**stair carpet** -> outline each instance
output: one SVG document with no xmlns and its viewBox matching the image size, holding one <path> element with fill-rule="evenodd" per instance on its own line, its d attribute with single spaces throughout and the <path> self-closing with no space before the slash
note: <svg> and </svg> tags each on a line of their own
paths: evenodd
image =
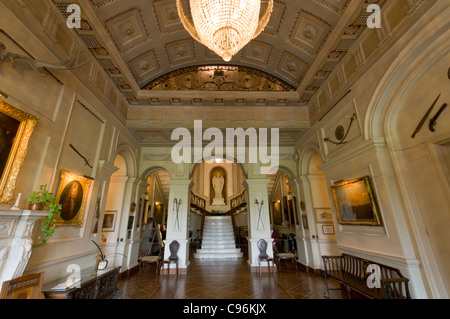
<svg viewBox="0 0 450 319">
<path fill-rule="evenodd" d="M 233 228 L 231 218 L 231 216 L 207 216 L 205 219 L 202 242 L 202 248 L 197 250 L 194 254 L 195 258 L 209 259 L 232 258 L 238 258 L 243 256 L 243 252 L 238 248 L 236 247 Z"/>
</svg>

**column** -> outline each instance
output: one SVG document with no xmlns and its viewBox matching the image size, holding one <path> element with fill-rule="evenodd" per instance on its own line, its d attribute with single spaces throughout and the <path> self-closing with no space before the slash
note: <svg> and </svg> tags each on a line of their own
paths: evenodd
<svg viewBox="0 0 450 319">
<path fill-rule="evenodd" d="M 271 258 L 273 255 L 272 244 L 273 240 L 271 236 L 270 222 L 269 203 L 267 188 L 269 180 L 264 178 L 259 179 L 247 179 L 245 182 L 248 192 L 248 210 L 249 222 L 248 245 L 248 250 L 249 256 L 248 265 L 250 272 L 255 272 L 259 271 L 258 264 L 259 249 L 258 249 L 257 244 L 260 239 L 264 239 L 268 245 L 267 253 Z M 264 271 L 268 271 L 267 265 L 263 263 Z M 258 204 L 254 201 L 258 201 Z"/>
<path fill-rule="evenodd" d="M 166 238 L 164 241 L 165 247 L 164 259 L 168 259 L 171 254 L 170 251 L 169 246 L 175 239 L 180 244 L 180 248 L 178 252 L 179 262 L 179 273 L 187 273 L 190 262 L 189 259 L 188 223 L 189 205 L 189 192 L 191 181 L 190 179 L 188 180 L 172 180 L 168 181 L 170 188 L 168 207 L 168 212 Z M 175 264 L 171 265 L 170 272 L 175 272 Z M 162 273 L 168 273 L 165 268 Z"/>
<path fill-rule="evenodd" d="M 302 212 L 300 206 L 301 199 L 300 194 L 299 185 L 300 181 L 296 178 L 292 179 L 289 179 L 288 186 L 290 186 L 292 197 L 297 199 L 293 202 L 294 214 L 295 232 L 296 238 L 297 254 L 298 258 L 297 262 L 301 262 L 306 260 L 306 251 L 304 247 L 304 233 L 302 227 L 301 228 L 302 222 L 301 218 Z"/>
</svg>

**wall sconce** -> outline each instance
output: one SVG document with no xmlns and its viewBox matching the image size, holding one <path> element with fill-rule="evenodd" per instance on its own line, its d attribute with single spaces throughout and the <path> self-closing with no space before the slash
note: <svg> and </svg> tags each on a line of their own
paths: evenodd
<svg viewBox="0 0 450 319">
<path fill-rule="evenodd" d="M 257 205 L 259 213 L 257 228 L 258 230 L 259 228 L 260 221 L 263 228 L 261 229 L 264 230 L 264 225 L 262 219 L 261 213 L 262 207 L 264 203 L 263 199 L 260 204 L 256 198 L 255 200 L 255 204 Z"/>
</svg>

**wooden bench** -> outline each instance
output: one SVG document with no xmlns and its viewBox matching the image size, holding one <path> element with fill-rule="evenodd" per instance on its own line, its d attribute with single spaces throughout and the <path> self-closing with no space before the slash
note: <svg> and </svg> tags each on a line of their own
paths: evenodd
<svg viewBox="0 0 450 319">
<path fill-rule="evenodd" d="M 343 290 L 341 289 L 329 289 L 327 278 L 329 276 L 334 278 L 340 282 L 346 289 L 351 299 L 351 291 L 354 290 L 367 297 L 373 299 L 411 299 L 408 286 L 409 280 L 402 275 L 399 270 L 391 267 L 374 262 L 347 254 L 340 256 L 322 256 L 324 265 L 323 275 L 327 291 L 324 294 L 325 297 L 329 298 L 329 290 Z M 372 280 L 376 276 L 372 275 L 375 271 L 378 265 L 380 272 L 379 271 L 380 278 L 378 286 Z M 374 265 L 368 269 L 369 265 Z"/>
</svg>

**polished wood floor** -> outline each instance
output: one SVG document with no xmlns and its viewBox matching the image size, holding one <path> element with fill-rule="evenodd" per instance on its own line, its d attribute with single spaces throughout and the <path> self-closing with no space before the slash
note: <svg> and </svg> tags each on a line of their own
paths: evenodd
<svg viewBox="0 0 450 319">
<path fill-rule="evenodd" d="M 325 287 L 323 277 L 299 270 L 297 272 L 291 264 L 283 264 L 281 273 L 264 273 L 260 275 L 256 273 L 250 273 L 247 268 L 247 255 L 244 248 L 244 257 L 237 259 L 213 260 L 190 258 L 191 266 L 189 273 L 184 275 L 156 275 L 155 264 L 147 265 L 140 274 L 136 273 L 120 280 L 118 286 L 122 293 L 122 298 L 127 299 L 324 299 L 323 294 Z M 331 290 L 329 299 L 346 299 L 346 294 L 339 290 Z M 339 284 L 331 279 L 329 288 L 338 288 Z"/>
</svg>

